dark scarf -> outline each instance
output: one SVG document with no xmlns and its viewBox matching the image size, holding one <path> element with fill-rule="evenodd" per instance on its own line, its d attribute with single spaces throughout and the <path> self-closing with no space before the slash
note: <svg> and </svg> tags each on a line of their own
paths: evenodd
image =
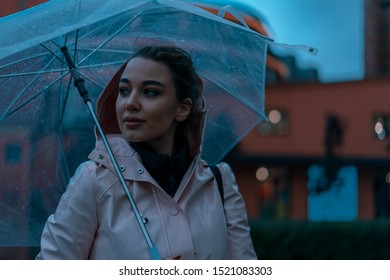
<svg viewBox="0 0 390 280">
<path fill-rule="evenodd" d="M 174 196 L 180 183 L 192 160 L 190 156 L 189 147 L 188 142 L 184 139 L 175 139 L 175 146 L 176 153 L 172 156 L 157 153 L 149 144 L 143 142 L 141 143 L 131 143 L 131 145 L 139 154 L 145 167 L 151 175 L 168 194 L 172 197 Z"/>
</svg>

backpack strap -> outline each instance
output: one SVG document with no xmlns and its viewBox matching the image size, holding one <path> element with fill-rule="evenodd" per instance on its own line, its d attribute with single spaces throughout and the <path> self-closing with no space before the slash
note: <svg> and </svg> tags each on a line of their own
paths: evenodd
<svg viewBox="0 0 390 280">
<path fill-rule="evenodd" d="M 209 166 L 213 173 L 217 183 L 219 192 L 221 197 L 222 205 L 224 205 L 224 196 L 223 183 L 221 173 L 219 168 L 215 165 L 211 165 Z"/>
</svg>

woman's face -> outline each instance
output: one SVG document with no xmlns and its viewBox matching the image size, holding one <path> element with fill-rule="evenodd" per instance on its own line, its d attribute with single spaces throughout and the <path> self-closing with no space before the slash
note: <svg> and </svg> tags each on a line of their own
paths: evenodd
<svg viewBox="0 0 390 280">
<path fill-rule="evenodd" d="M 119 125 L 122 133 L 129 142 L 148 142 L 158 153 L 172 155 L 173 149 L 174 136 L 177 122 L 184 121 L 190 113 L 191 107 L 191 101 L 190 99 L 183 103 L 177 100 L 175 87 L 173 79 L 169 69 L 165 64 L 149 59 L 137 57 L 129 61 L 122 75 L 119 85 L 119 91 L 116 103 L 116 112 Z"/>
</svg>

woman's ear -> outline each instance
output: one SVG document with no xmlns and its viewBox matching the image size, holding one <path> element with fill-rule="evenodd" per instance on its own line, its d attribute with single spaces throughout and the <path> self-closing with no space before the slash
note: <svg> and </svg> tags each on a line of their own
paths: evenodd
<svg viewBox="0 0 390 280">
<path fill-rule="evenodd" d="M 176 115 L 176 120 L 180 122 L 186 120 L 190 113 L 192 108 L 192 100 L 189 98 L 187 98 L 179 104 L 178 107 Z"/>
</svg>

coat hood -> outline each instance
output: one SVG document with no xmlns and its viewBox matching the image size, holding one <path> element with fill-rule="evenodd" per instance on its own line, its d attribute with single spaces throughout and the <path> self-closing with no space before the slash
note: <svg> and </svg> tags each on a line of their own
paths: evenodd
<svg viewBox="0 0 390 280">
<path fill-rule="evenodd" d="M 105 134 L 121 134 L 116 113 L 116 101 L 119 90 L 119 83 L 123 72 L 127 64 L 128 61 L 122 65 L 109 82 L 98 99 L 96 107 L 97 115 L 98 119 Z M 195 156 L 201 152 L 201 145 L 204 132 L 206 109 L 204 98 L 203 97 L 194 105 L 197 113 L 193 115 L 185 136 L 188 140 L 190 147 L 191 156 Z M 99 133 L 96 131 L 97 139 L 100 139 Z"/>
</svg>

